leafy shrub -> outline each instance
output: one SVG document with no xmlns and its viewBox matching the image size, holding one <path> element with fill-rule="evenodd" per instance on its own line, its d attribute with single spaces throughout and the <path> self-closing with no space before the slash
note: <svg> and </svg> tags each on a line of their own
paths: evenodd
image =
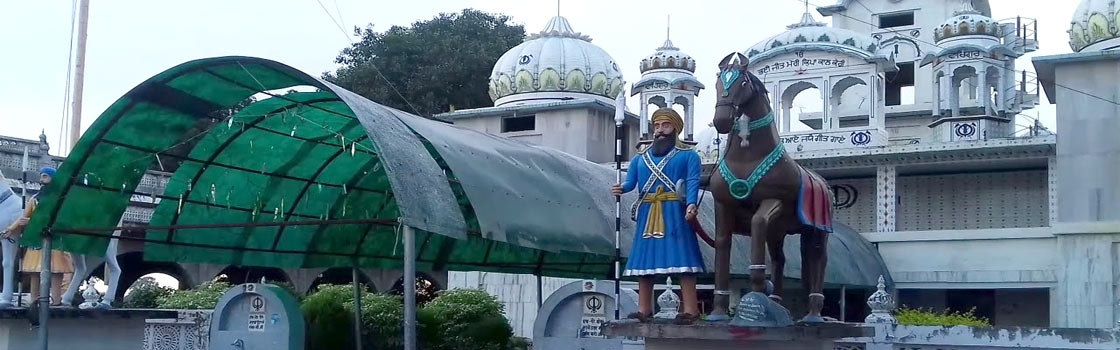
<svg viewBox="0 0 1120 350">
<path fill-rule="evenodd" d="M 353 291 L 349 285 L 321 285 L 317 290 L 307 296 L 301 303 L 301 311 L 304 315 L 307 326 L 306 340 L 307 348 L 312 349 L 342 349 L 353 348 Z M 348 302 L 352 303 L 347 307 Z"/>
<path fill-rule="evenodd" d="M 967 312 L 959 312 L 945 311 L 941 313 L 933 312 L 932 310 L 914 309 L 904 306 L 896 311 L 896 316 L 900 324 L 930 326 L 955 326 L 959 325 L 985 327 L 990 326 L 989 320 L 975 315 L 975 308 L 971 309 Z"/>
<path fill-rule="evenodd" d="M 363 345 L 372 346 L 372 349 L 398 349 L 403 348 L 403 325 L 404 321 L 403 312 L 403 300 L 401 296 L 389 294 L 376 294 L 366 293 L 362 298 L 361 306 L 362 314 L 362 331 Z M 353 310 L 353 303 L 349 301 L 346 305 L 347 310 Z"/>
<path fill-rule="evenodd" d="M 433 300 L 426 304 L 422 310 L 427 323 L 423 328 L 427 339 L 430 343 L 426 348 L 442 350 L 491 349 L 505 349 L 509 344 L 512 333 L 512 329 L 503 314 L 504 306 L 497 299 L 484 291 L 475 289 L 459 289 L 440 292 Z"/>
<path fill-rule="evenodd" d="M 172 293 L 172 289 L 158 285 L 155 279 L 151 277 L 142 277 L 133 284 L 129 289 L 127 295 L 124 299 L 123 304 L 125 308 L 159 308 L 157 300 Z"/>
<path fill-rule="evenodd" d="M 157 306 L 162 309 L 213 309 L 222 295 L 232 287 L 229 283 L 223 282 L 206 282 L 194 289 L 173 291 L 167 295 L 156 298 Z"/>
</svg>

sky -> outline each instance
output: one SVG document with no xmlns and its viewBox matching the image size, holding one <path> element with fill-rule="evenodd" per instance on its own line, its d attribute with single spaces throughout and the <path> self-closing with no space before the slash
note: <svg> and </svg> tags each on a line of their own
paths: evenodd
<svg viewBox="0 0 1120 350">
<path fill-rule="evenodd" d="M 697 99 L 695 129 L 700 130 L 710 122 L 715 98 L 713 90 L 717 60 L 732 52 L 744 50 L 799 20 L 805 5 L 801 0 L 608 1 L 580 0 L 545 1 L 469 0 L 432 0 L 408 2 L 406 6 L 377 1 L 347 0 L 200 0 L 188 1 L 92 0 L 90 8 L 81 130 L 85 130 L 108 106 L 139 83 L 171 67 L 195 59 L 229 55 L 256 56 L 281 62 L 316 76 L 339 67 L 333 60 L 352 40 L 336 26 L 333 16 L 350 34 L 353 27 L 373 24 L 376 31 L 431 18 L 441 12 L 457 12 L 468 7 L 511 16 L 515 23 L 524 25 L 527 33 L 538 32 L 559 9 L 576 31 L 587 34 L 619 62 L 628 85 L 639 80 L 638 63 L 665 41 L 666 15 L 671 15 L 671 36 L 673 43 L 698 61 L 697 77 L 708 86 Z M 71 48 L 71 1 L 0 1 L 0 120 L 0 135 L 34 139 L 44 130 L 55 154 L 60 154 L 58 143 L 63 115 L 70 107 L 64 105 Z M 1066 30 L 1077 0 L 1045 1 L 990 0 L 993 16 L 997 20 L 1019 15 L 1038 19 L 1040 50 L 1018 59 L 1017 68 L 1033 70 L 1029 57 L 1070 52 Z M 1044 97 L 1042 105 L 1026 114 L 1039 116 L 1044 125 L 1055 131 L 1054 108 Z M 810 0 L 811 7 L 833 5 L 836 0 Z M 636 95 L 628 100 L 629 110 L 638 111 L 639 104 Z M 830 22 L 815 11 L 811 12 L 819 21 Z"/>
</svg>

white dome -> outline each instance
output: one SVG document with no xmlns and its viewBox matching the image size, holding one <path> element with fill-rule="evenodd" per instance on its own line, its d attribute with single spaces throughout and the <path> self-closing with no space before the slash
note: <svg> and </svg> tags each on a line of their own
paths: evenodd
<svg viewBox="0 0 1120 350">
<path fill-rule="evenodd" d="M 800 47 L 822 50 L 835 50 L 860 54 L 860 56 L 869 57 L 876 55 L 877 46 L 872 38 L 868 35 L 841 28 L 830 27 L 823 23 L 815 21 L 810 13 L 806 12 L 799 23 L 786 26 L 789 30 L 759 42 L 747 50 L 747 56 L 753 60 L 757 55 L 764 59 L 779 52 L 785 52 L 787 48 Z"/>
<path fill-rule="evenodd" d="M 684 70 L 690 73 L 694 73 L 696 65 L 695 60 L 673 45 L 673 43 L 667 38 L 663 45 L 657 49 L 654 53 L 641 61 L 640 66 L 640 70 L 644 75 L 647 71 L 656 70 Z"/>
<path fill-rule="evenodd" d="M 1120 46 L 1120 18 L 1120 6 L 1115 5 L 1113 0 L 1082 0 L 1080 4 L 1074 13 L 1069 31 L 1071 48 L 1076 52 L 1105 50 Z"/>
<path fill-rule="evenodd" d="M 557 16 L 552 18 L 541 32 L 530 36 L 526 41 L 503 54 L 495 65 L 490 78 L 489 94 L 496 106 L 519 101 L 558 100 L 585 97 L 596 98 L 613 104 L 614 99 L 623 87 L 624 80 L 618 65 L 607 52 L 590 42 L 590 38 L 574 31 L 564 17 Z"/>
<path fill-rule="evenodd" d="M 971 0 L 963 0 L 960 9 L 954 12 L 954 17 L 950 18 L 937 27 L 934 33 L 935 41 L 939 42 L 953 38 L 969 36 L 974 39 L 977 36 L 983 36 L 990 40 L 999 41 L 1000 32 L 998 23 L 990 17 L 984 16 L 981 12 L 974 9 Z"/>
</svg>

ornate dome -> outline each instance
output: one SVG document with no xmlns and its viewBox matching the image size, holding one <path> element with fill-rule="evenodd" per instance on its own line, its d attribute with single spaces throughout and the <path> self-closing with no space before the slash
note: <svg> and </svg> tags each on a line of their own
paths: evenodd
<svg viewBox="0 0 1120 350">
<path fill-rule="evenodd" d="M 999 26 L 997 22 L 991 18 L 983 15 L 980 11 L 975 10 L 971 0 L 963 0 L 960 9 L 954 12 L 954 16 L 942 23 L 934 33 L 935 41 L 939 42 L 948 39 L 958 37 L 975 35 L 988 36 L 993 40 L 999 40 Z"/>
<path fill-rule="evenodd" d="M 657 51 L 641 61 L 640 66 L 640 70 L 643 74 L 650 70 L 667 69 L 679 69 L 694 73 L 696 64 L 694 59 L 689 56 L 673 45 L 673 43 L 667 38 L 661 47 L 657 48 Z"/>
<path fill-rule="evenodd" d="M 1120 27 L 1120 7 L 1112 0 L 1082 0 L 1075 12 L 1071 21 L 1070 36 L 1070 46 L 1075 52 L 1088 51 L 1096 51 L 1110 49 L 1120 45 Z"/>
<path fill-rule="evenodd" d="M 868 35 L 840 28 L 830 27 L 823 23 L 817 22 L 809 12 L 805 12 L 800 22 L 787 26 L 787 31 L 764 40 L 752 46 L 747 52 L 747 56 L 752 59 L 756 56 L 763 58 L 786 51 L 791 48 L 810 48 L 824 50 L 832 50 L 858 54 L 868 57 L 874 56 L 877 49 L 875 41 Z"/>
<path fill-rule="evenodd" d="M 591 43 L 588 36 L 575 32 L 564 17 L 557 16 L 552 18 L 541 32 L 530 35 L 526 41 L 503 54 L 494 66 L 490 79 L 489 93 L 496 106 L 518 101 L 532 100 L 536 101 L 586 97 L 596 98 L 612 104 L 624 85 L 623 77 L 618 65 L 606 51 Z"/>
</svg>

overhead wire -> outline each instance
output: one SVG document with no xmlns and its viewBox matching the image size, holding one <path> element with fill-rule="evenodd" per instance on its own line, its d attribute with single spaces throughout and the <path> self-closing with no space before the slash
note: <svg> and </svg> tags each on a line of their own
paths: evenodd
<svg viewBox="0 0 1120 350">
<path fill-rule="evenodd" d="M 62 139 L 67 136 L 69 121 L 71 117 L 69 105 L 70 105 L 73 62 L 74 42 L 76 23 L 76 17 L 78 4 L 77 0 L 72 0 L 71 17 L 70 37 L 68 49 L 68 57 L 64 92 L 62 112 L 60 120 L 59 131 L 59 145 L 58 152 L 61 157 L 63 151 L 70 152 L 62 145 L 70 144 L 69 140 Z"/>
<path fill-rule="evenodd" d="M 408 105 L 417 116 L 425 117 L 393 84 L 393 83 L 386 78 L 371 58 L 367 63 L 372 67 L 374 71 L 398 97 Z M 353 38 L 346 32 L 342 26 L 322 3 L 321 0 L 316 0 L 325 13 L 351 44 L 355 44 Z"/>
</svg>

